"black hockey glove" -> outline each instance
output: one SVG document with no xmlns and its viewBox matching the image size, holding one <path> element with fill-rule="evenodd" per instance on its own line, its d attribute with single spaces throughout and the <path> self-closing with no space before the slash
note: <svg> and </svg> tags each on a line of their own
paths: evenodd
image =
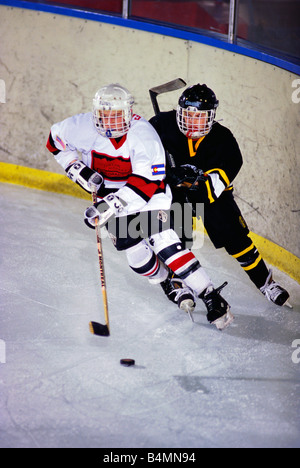
<svg viewBox="0 0 300 468">
<path fill-rule="evenodd" d="M 95 186 L 96 190 L 98 196 L 101 196 L 101 191 L 103 187 L 103 177 L 97 172 L 90 168 L 84 163 L 81 161 L 77 161 L 68 167 L 66 169 L 67 176 L 74 182 L 81 186 L 84 190 L 91 194 L 92 190 L 92 187 Z"/>
<path fill-rule="evenodd" d="M 186 188 L 190 190 L 198 190 L 199 182 L 207 180 L 207 177 L 202 170 L 193 165 L 188 164 L 173 168 L 172 168 L 168 174 L 168 182 L 171 186 L 182 187 Z"/>
<path fill-rule="evenodd" d="M 85 210 L 84 217 L 85 215 L 84 221 L 87 226 L 95 230 L 95 219 L 98 218 L 100 227 L 104 226 L 110 219 L 122 213 L 127 203 L 118 198 L 113 192 L 105 197 L 100 201 L 89 207 Z"/>
</svg>

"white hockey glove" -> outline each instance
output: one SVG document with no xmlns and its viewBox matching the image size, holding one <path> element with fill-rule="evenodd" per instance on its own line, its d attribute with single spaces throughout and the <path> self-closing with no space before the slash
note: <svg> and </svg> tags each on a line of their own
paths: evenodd
<svg viewBox="0 0 300 468">
<path fill-rule="evenodd" d="M 87 226 L 95 230 L 95 219 L 98 218 L 100 227 L 104 226 L 109 220 L 118 215 L 122 213 L 126 205 L 126 203 L 117 197 L 115 194 L 111 193 L 105 197 L 99 202 L 91 206 L 85 210 L 84 217 L 85 215 L 84 221 Z"/>
<path fill-rule="evenodd" d="M 90 194 L 92 191 L 92 187 L 94 186 L 98 195 L 100 195 L 101 188 L 103 183 L 103 177 L 97 172 L 90 168 L 84 163 L 81 161 L 77 161 L 70 166 L 66 168 L 67 175 L 71 180 L 79 185 Z"/>
</svg>

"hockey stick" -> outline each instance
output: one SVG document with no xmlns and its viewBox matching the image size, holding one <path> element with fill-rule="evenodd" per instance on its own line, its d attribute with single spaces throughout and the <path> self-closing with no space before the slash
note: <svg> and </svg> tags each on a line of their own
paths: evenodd
<svg viewBox="0 0 300 468">
<path fill-rule="evenodd" d="M 182 88 L 182 87 L 186 86 L 186 82 L 181 78 L 177 78 L 177 79 L 155 87 L 152 87 L 149 91 L 150 96 L 153 108 L 156 116 L 160 111 L 157 99 L 157 96 L 164 93 L 177 90 Z M 175 169 L 176 165 L 173 156 L 165 149 L 166 157 L 171 167 Z M 188 314 L 192 322 L 195 322 L 191 311 L 188 306 L 185 310 Z"/>
<path fill-rule="evenodd" d="M 153 87 L 149 90 L 149 92 L 154 111 L 156 115 L 160 112 L 159 106 L 157 101 L 157 97 L 158 95 L 173 91 L 180 89 L 185 86 L 186 86 L 186 82 L 182 79 L 181 78 L 177 78 L 177 79 L 171 81 L 164 84 Z"/>
<path fill-rule="evenodd" d="M 149 91 L 150 97 L 155 114 L 156 116 L 160 111 L 160 110 L 157 99 L 157 96 L 164 93 L 169 92 L 180 89 L 185 86 L 186 86 L 186 82 L 182 79 L 181 78 L 177 78 L 177 79 L 155 87 L 152 87 Z M 166 157 L 170 165 L 170 167 L 175 168 L 176 166 L 173 156 L 166 150 L 165 149 Z"/>
<path fill-rule="evenodd" d="M 101 234 L 100 227 L 98 223 L 98 218 L 95 218 L 95 226 L 97 242 L 98 253 L 100 272 L 100 278 L 101 282 L 102 294 L 104 309 L 105 321 L 105 325 L 92 321 L 89 324 L 89 326 L 91 333 L 100 336 L 110 336 L 109 321 L 108 306 L 106 288 L 106 284 L 104 268 L 104 263 Z M 93 185 L 92 190 L 92 196 L 93 204 L 95 204 L 97 200 L 97 194 L 96 189 Z"/>
</svg>

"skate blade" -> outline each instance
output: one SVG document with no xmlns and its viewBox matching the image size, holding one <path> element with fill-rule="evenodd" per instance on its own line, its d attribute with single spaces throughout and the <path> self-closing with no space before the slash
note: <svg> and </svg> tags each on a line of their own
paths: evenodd
<svg viewBox="0 0 300 468">
<path fill-rule="evenodd" d="M 189 316 L 192 322 L 194 322 L 194 319 L 192 313 L 194 311 L 195 305 L 193 301 L 194 300 L 188 299 L 181 302 L 180 309 L 187 313 Z"/>
<path fill-rule="evenodd" d="M 226 314 L 212 322 L 211 324 L 215 325 L 218 330 L 224 330 L 234 319 L 234 317 L 232 313 L 231 313 L 229 309 Z"/>
<path fill-rule="evenodd" d="M 293 309 L 293 306 L 289 303 L 291 302 L 286 301 L 283 305 L 291 309 Z"/>
</svg>

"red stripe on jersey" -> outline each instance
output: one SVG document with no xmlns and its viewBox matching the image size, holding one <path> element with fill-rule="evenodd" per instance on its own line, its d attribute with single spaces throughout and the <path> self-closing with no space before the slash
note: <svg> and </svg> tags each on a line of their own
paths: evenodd
<svg viewBox="0 0 300 468">
<path fill-rule="evenodd" d="M 169 268 L 174 272 L 178 269 L 182 268 L 184 266 L 190 261 L 194 259 L 197 260 L 192 252 L 188 252 L 188 253 L 182 255 L 178 258 L 169 264 L 168 265 Z"/>
<path fill-rule="evenodd" d="M 50 132 L 46 146 L 47 149 L 52 153 L 59 152 L 59 150 L 55 147 L 53 139 L 51 134 Z"/>
<path fill-rule="evenodd" d="M 164 191 L 165 187 L 164 181 L 152 181 L 148 179 L 138 175 L 132 174 L 128 179 L 127 186 L 140 196 L 148 202 L 154 194 L 158 191 Z"/>
<path fill-rule="evenodd" d="M 113 157 L 107 154 L 101 153 L 95 151 L 91 151 L 92 159 L 92 163 L 91 167 L 102 175 L 106 179 L 112 181 L 127 181 L 131 173 L 132 175 L 132 169 L 131 162 L 129 158 L 124 158 L 120 156 Z"/>
</svg>

